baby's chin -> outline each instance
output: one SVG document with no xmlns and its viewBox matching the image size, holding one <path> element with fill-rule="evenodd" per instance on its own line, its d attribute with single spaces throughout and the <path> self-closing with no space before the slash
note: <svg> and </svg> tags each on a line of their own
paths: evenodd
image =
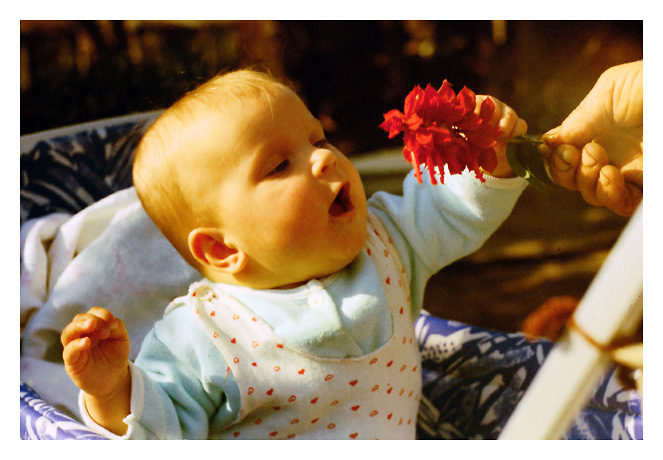
<svg viewBox="0 0 663 460">
<path fill-rule="evenodd" d="M 363 248 L 363 244 L 359 249 L 350 253 L 345 257 L 331 260 L 323 265 L 319 265 L 316 269 L 305 273 L 294 280 L 289 280 L 285 283 L 274 287 L 271 289 L 292 289 L 303 285 L 312 280 L 318 280 L 332 275 L 342 270 L 352 263 L 356 259 Z"/>
</svg>

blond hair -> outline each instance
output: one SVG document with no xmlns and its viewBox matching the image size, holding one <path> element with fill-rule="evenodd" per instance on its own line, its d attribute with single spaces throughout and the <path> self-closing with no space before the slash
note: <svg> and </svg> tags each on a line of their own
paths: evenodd
<svg viewBox="0 0 663 460">
<path fill-rule="evenodd" d="M 188 235 L 194 229 L 205 225 L 206 218 L 199 213 L 187 195 L 184 185 L 178 181 L 177 167 L 186 167 L 182 160 L 186 154 L 195 151 L 198 132 L 196 128 L 204 125 L 200 121 L 212 111 L 227 110 L 230 105 L 237 107 L 237 102 L 266 98 L 269 104 L 271 97 L 279 91 L 291 88 L 287 84 L 265 72 L 245 69 L 218 75 L 186 94 L 165 111 L 146 132 L 137 148 L 133 166 L 133 180 L 140 200 L 147 214 L 162 233 L 189 264 L 200 270 L 200 265 L 191 254 L 188 243 Z"/>
</svg>

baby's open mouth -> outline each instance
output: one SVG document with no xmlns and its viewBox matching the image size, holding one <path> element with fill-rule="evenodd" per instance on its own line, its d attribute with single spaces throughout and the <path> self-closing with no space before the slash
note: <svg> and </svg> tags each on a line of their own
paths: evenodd
<svg viewBox="0 0 663 460">
<path fill-rule="evenodd" d="M 329 209 L 329 214 L 335 217 L 342 215 L 354 209 L 350 196 L 350 183 L 345 183 L 339 192 L 331 205 Z"/>
</svg>

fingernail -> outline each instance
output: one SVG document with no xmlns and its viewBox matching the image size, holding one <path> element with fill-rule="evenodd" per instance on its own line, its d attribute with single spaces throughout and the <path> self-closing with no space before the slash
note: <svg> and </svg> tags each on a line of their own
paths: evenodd
<svg viewBox="0 0 663 460">
<path fill-rule="evenodd" d="M 576 156 L 576 150 L 573 148 L 569 146 L 563 146 L 560 148 L 560 152 L 563 159 L 566 163 L 570 165 L 575 158 Z"/>
<path fill-rule="evenodd" d="M 543 143 L 537 146 L 538 151 L 542 154 L 547 154 L 549 155 L 551 151 L 551 148 L 545 144 Z"/>
<path fill-rule="evenodd" d="M 582 162 L 583 166 L 588 167 L 592 167 L 596 165 L 597 164 L 597 160 L 590 154 L 585 150 L 582 155 Z"/>
<path fill-rule="evenodd" d="M 602 186 L 607 186 L 610 184 L 610 180 L 609 177 L 602 172 L 601 171 L 599 178 L 600 182 Z"/>
<path fill-rule="evenodd" d="M 554 140 L 554 139 L 558 134 L 560 130 L 560 129 L 559 125 L 558 127 L 552 129 L 546 133 L 542 136 L 542 140 L 545 142 L 549 142 Z"/>
<path fill-rule="evenodd" d="M 109 328 L 112 330 L 116 329 L 119 325 L 117 319 L 113 319 L 109 325 Z"/>
<path fill-rule="evenodd" d="M 570 169 L 570 165 L 565 157 L 566 155 L 564 154 L 566 149 L 561 150 L 556 152 L 553 158 L 554 166 L 557 170 L 562 171 L 567 171 Z"/>
</svg>

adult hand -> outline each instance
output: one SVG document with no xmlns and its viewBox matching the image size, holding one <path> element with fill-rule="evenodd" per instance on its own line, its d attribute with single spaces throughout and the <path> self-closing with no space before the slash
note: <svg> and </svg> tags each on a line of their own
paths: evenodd
<svg viewBox="0 0 663 460">
<path fill-rule="evenodd" d="M 632 215 L 642 198 L 643 173 L 643 62 L 639 61 L 613 67 L 604 72 L 595 85 L 578 107 L 558 126 L 543 136 L 544 143 L 539 149 L 549 168 L 552 177 L 558 184 L 573 190 L 578 190 L 588 203 L 597 206 L 605 206 L 620 215 Z"/>
</svg>

